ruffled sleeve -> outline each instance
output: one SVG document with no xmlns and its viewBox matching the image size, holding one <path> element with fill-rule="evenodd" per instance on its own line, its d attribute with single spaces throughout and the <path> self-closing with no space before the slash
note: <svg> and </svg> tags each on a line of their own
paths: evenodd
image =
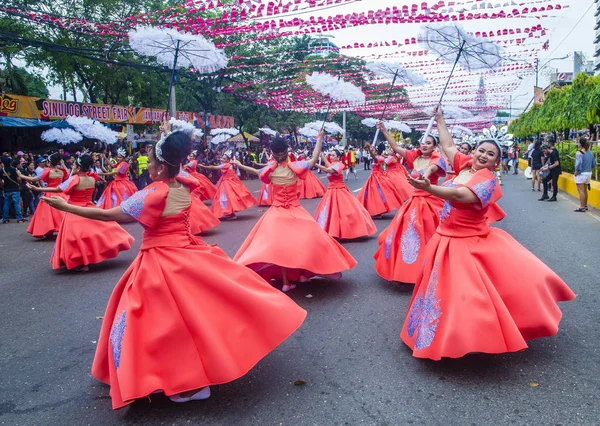
<svg viewBox="0 0 600 426">
<path fill-rule="evenodd" d="M 388 165 L 389 166 L 398 162 L 397 158 L 394 156 L 390 156 L 386 157 L 384 161 L 385 161 L 386 165 Z"/>
<path fill-rule="evenodd" d="M 195 160 L 188 162 L 185 166 L 186 171 L 189 172 L 196 172 L 196 167 L 198 162 Z"/>
<path fill-rule="evenodd" d="M 217 167 L 221 170 L 222 173 L 226 173 L 227 171 L 231 169 L 231 167 L 232 167 L 230 163 L 223 163 L 225 164 L 221 164 Z"/>
<path fill-rule="evenodd" d="M 81 178 L 77 175 L 73 175 L 66 180 L 58 186 L 62 191 L 63 193 L 67 195 L 71 193 L 75 187 L 79 184 Z"/>
<path fill-rule="evenodd" d="M 469 156 L 461 153 L 460 152 L 456 152 L 454 158 L 453 165 L 453 169 L 456 173 L 457 174 L 464 169 L 468 167 L 471 167 L 473 163 L 473 159 Z"/>
<path fill-rule="evenodd" d="M 189 188 L 190 192 L 193 192 L 199 185 L 200 187 L 200 182 L 194 176 L 187 172 L 183 170 L 182 169 L 176 178 L 176 180 Z"/>
<path fill-rule="evenodd" d="M 335 162 L 337 163 L 332 164 L 330 168 L 334 170 L 338 175 L 342 173 L 346 167 L 345 164 L 344 164 L 340 162 Z"/>
<path fill-rule="evenodd" d="M 420 150 L 407 150 L 405 151 L 405 155 L 404 157 L 406 161 L 406 164 L 409 170 L 413 170 L 414 168 L 414 162 L 421 154 Z"/>
<path fill-rule="evenodd" d="M 277 166 L 277 162 L 275 161 L 269 161 L 266 166 L 259 170 L 259 178 L 263 183 L 267 184 L 271 183 L 270 178 L 270 174 L 275 170 Z"/>
<path fill-rule="evenodd" d="M 440 155 L 440 153 L 434 152 L 431 157 L 430 161 L 430 165 L 434 165 L 438 167 L 438 172 L 437 170 L 436 175 L 440 177 L 444 177 L 446 174 L 448 170 L 448 164 L 443 156 Z"/>
<path fill-rule="evenodd" d="M 498 201 L 502 196 L 502 191 L 498 182 L 498 181 L 491 171 L 485 169 L 477 172 L 464 186 L 470 189 L 477 197 L 480 201 L 482 208 L 485 208 Z"/>
<path fill-rule="evenodd" d="M 135 193 L 126 200 L 122 202 L 120 206 L 123 212 L 137 220 L 141 224 L 149 228 L 155 228 L 166 205 L 167 198 L 169 190 L 167 185 L 163 182 L 156 182 Z"/>
<path fill-rule="evenodd" d="M 308 161 L 297 161 L 295 162 L 289 163 L 289 166 L 292 171 L 296 174 L 299 179 L 306 179 L 307 173 L 309 173 L 310 172 L 309 167 L 310 165 Z"/>
<path fill-rule="evenodd" d="M 117 174 L 122 175 L 126 175 L 129 166 L 128 165 L 126 162 L 122 162 L 118 165 L 117 170 Z"/>
</svg>

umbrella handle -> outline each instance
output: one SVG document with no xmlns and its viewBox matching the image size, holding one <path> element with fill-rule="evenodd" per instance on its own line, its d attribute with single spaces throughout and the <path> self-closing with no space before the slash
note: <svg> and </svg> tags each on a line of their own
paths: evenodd
<svg viewBox="0 0 600 426">
<path fill-rule="evenodd" d="M 431 118 L 427 128 L 423 136 L 422 141 L 425 141 L 430 134 L 431 131 L 434 123 L 435 121 L 435 116 L 431 117 Z"/>
<path fill-rule="evenodd" d="M 460 48 L 450 74 L 448 78 L 442 93 L 436 109 L 440 107 L 444 96 L 446 92 L 456 67 L 464 49 L 465 43 L 466 45 L 466 40 L 464 40 Z M 435 113 L 434 116 L 431 118 L 426 131 L 424 135 L 422 140 L 425 141 L 430 134 L 432 128 L 435 121 Z"/>
<path fill-rule="evenodd" d="M 321 128 L 321 132 L 323 130 L 326 122 L 326 120 L 332 106 L 333 100 L 334 99 L 330 99 L 330 101 L 326 112 L 323 120 L 323 124 Z"/>
<path fill-rule="evenodd" d="M 448 78 L 442 93 L 439 101 L 438 106 L 441 105 L 444 96 L 446 92 L 453 74 L 460 58 L 462 55 L 466 41 L 467 40 L 464 40 L 460 48 L 450 74 Z"/>
<path fill-rule="evenodd" d="M 381 130 L 377 129 L 373 140 L 373 144 L 371 145 L 375 146 L 375 144 L 378 138 L 380 131 Z"/>
<path fill-rule="evenodd" d="M 381 120 L 383 120 L 387 109 L 396 80 L 398 76 L 398 69 L 395 74 L 385 102 L 383 111 L 381 116 Z M 380 131 L 381 130 L 377 129 L 373 140 L 373 146 L 375 146 L 375 144 L 379 136 Z"/>
</svg>

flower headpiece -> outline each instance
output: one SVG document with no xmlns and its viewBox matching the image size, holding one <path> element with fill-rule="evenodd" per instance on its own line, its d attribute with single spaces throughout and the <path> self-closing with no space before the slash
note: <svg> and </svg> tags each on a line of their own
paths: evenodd
<svg viewBox="0 0 600 426">
<path fill-rule="evenodd" d="M 502 153 L 502 149 L 511 147 L 514 143 L 512 134 L 508 134 L 508 129 L 507 125 L 497 130 L 496 126 L 492 125 L 489 129 L 483 129 L 483 134 L 479 136 L 478 144 L 485 142 L 493 142 L 499 149 Z"/>
<path fill-rule="evenodd" d="M 158 142 L 155 147 L 154 154 L 155 152 L 156 159 L 169 165 L 174 167 L 178 167 L 178 165 L 177 164 L 173 164 L 164 159 L 162 152 L 162 147 L 168 137 L 173 134 L 181 130 L 171 131 L 168 135 L 163 134 L 161 138 Z"/>
<path fill-rule="evenodd" d="M 117 154 L 123 157 L 126 157 L 127 154 L 125 149 L 121 147 L 117 149 Z"/>
</svg>

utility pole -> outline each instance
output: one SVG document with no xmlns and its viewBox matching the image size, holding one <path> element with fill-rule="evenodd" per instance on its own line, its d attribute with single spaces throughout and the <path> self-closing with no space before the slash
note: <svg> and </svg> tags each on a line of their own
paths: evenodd
<svg viewBox="0 0 600 426">
<path fill-rule="evenodd" d="M 347 135 L 346 137 L 347 131 L 347 122 L 346 111 L 343 111 L 343 128 L 344 132 L 341 142 L 342 147 L 347 145 Z"/>
</svg>

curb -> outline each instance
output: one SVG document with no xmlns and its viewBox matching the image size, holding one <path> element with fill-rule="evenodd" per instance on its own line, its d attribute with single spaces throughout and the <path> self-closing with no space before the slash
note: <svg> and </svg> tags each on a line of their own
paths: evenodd
<svg viewBox="0 0 600 426">
<path fill-rule="evenodd" d="M 559 176 L 558 185 L 560 190 L 574 197 L 579 201 L 579 196 L 573 175 L 569 173 L 564 172 Z M 600 210 L 600 182 L 592 180 L 590 184 L 591 189 L 588 193 L 588 205 Z M 528 162 L 523 159 L 519 159 L 519 169 L 524 170 L 528 167 Z"/>
</svg>

